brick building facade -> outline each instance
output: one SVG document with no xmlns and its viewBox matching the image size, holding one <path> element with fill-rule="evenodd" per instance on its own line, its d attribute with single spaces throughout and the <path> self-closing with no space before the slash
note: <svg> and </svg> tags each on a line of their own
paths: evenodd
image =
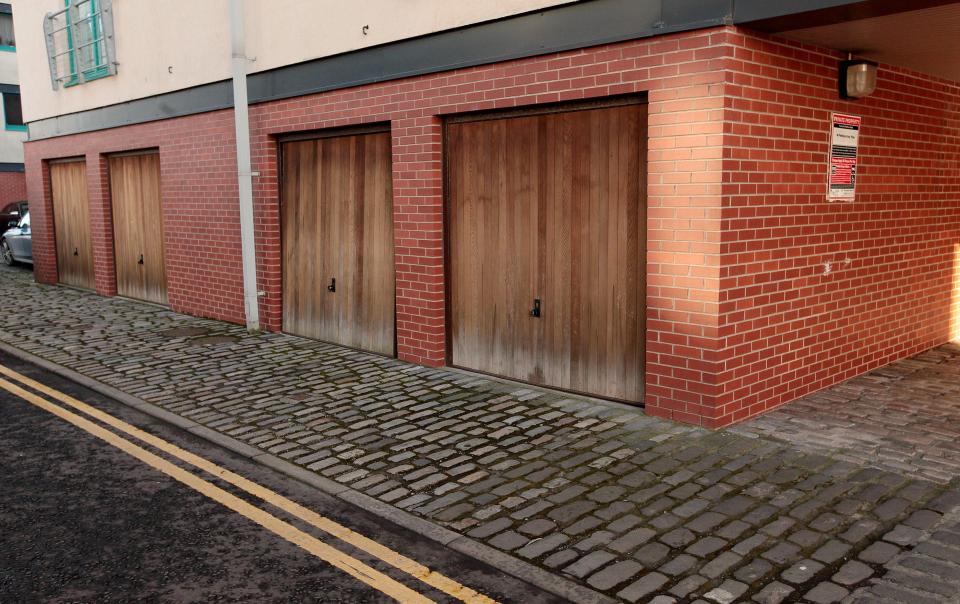
<svg viewBox="0 0 960 604">
<path fill-rule="evenodd" d="M 0 172 L 0 205 L 16 201 L 27 200 L 26 181 L 26 177 L 24 171 L 12 171 L 10 172 Z"/>
<path fill-rule="evenodd" d="M 954 289 L 960 250 L 960 85 L 883 64 L 876 94 L 858 101 L 840 101 L 835 90 L 838 53 L 728 25 L 387 81 L 254 104 L 250 107 L 260 314 L 265 330 L 283 330 L 278 136 L 357 124 L 389 123 L 392 141 L 397 357 L 434 367 L 448 363 L 447 284 L 445 280 L 443 129 L 445 117 L 462 113 L 641 94 L 648 104 L 645 407 L 651 414 L 719 428 L 951 338 L 959 309 Z M 117 294 L 107 155 L 130 150 L 159 149 L 165 257 L 170 308 L 179 312 L 243 323 L 244 309 L 232 109 L 32 141 L 26 145 L 27 192 L 32 205 L 37 280 L 58 282 L 49 161 L 83 155 L 86 164 L 96 291 L 108 296 Z M 851 203 L 825 201 L 830 116 L 835 111 L 863 116 L 857 199 Z"/>
</svg>

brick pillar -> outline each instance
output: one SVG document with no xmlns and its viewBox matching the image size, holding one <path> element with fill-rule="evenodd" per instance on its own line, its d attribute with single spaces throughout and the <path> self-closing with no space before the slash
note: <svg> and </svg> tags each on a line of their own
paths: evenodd
<svg viewBox="0 0 960 604">
<path fill-rule="evenodd" d="M 724 71 L 675 77 L 667 87 L 649 92 L 647 326 L 646 385 L 646 411 L 652 415 L 712 427 L 717 416 L 717 374 L 722 366 L 719 355 L 720 268 L 724 117 Z M 721 56 L 728 50 L 703 47 L 713 56 Z M 718 34 L 716 42 L 723 43 L 723 32 Z M 707 39 L 693 41 L 705 45 Z"/>
<path fill-rule="evenodd" d="M 256 237 L 258 290 L 264 292 L 259 301 L 260 322 L 262 329 L 269 331 L 280 331 L 282 327 L 282 264 L 278 154 L 277 142 L 275 138 L 255 131 L 251 137 L 253 169 L 260 174 L 253 179 L 255 237 Z"/>
<path fill-rule="evenodd" d="M 58 272 L 56 262 L 56 251 L 53 220 L 53 207 L 48 164 L 35 152 L 35 145 L 28 143 L 24 145 L 27 194 L 31 215 L 32 240 L 34 260 L 34 277 L 37 282 L 51 284 L 58 283 Z"/>
<path fill-rule="evenodd" d="M 444 259 L 443 246 L 442 143 L 442 121 L 435 116 L 395 119 L 392 124 L 393 200 L 396 275 L 397 351 L 399 359 L 431 366 L 444 365 L 446 353 Z"/>
<path fill-rule="evenodd" d="M 90 153 L 86 157 L 88 198 L 96 291 L 102 296 L 113 296 L 117 295 L 112 215 L 107 157 L 95 153 Z"/>
</svg>

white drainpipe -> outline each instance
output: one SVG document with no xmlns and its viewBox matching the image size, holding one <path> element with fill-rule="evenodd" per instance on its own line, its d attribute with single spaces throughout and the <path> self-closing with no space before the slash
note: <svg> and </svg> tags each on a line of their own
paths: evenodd
<svg viewBox="0 0 960 604">
<path fill-rule="evenodd" d="M 244 302 L 247 330 L 254 333 L 260 330 L 256 268 L 256 255 L 254 231 L 251 158 L 250 153 L 249 126 L 246 69 L 248 60 L 245 51 L 244 12 L 244 0 L 230 0 L 230 11 L 233 95 L 235 115 L 236 148 L 244 292 Z"/>
</svg>

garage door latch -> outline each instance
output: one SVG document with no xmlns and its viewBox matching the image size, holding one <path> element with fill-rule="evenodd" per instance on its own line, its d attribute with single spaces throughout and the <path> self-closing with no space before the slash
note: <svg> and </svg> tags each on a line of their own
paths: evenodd
<svg viewBox="0 0 960 604">
<path fill-rule="evenodd" d="M 541 301 L 539 298 L 535 298 L 533 307 L 530 311 L 530 316 L 538 319 L 541 315 Z"/>
<path fill-rule="evenodd" d="M 335 292 L 336 290 L 336 282 L 335 278 L 331 278 L 331 283 L 327 286 L 327 290 L 330 292 Z"/>
</svg>

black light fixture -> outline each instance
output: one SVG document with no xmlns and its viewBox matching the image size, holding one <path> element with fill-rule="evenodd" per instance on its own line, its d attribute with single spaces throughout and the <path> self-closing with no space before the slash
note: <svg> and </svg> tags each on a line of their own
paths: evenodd
<svg viewBox="0 0 960 604">
<path fill-rule="evenodd" d="M 877 62 L 861 59 L 855 59 L 851 57 L 846 60 L 840 61 L 838 79 L 840 99 L 857 99 L 870 95 L 875 91 L 877 83 Z"/>
</svg>

